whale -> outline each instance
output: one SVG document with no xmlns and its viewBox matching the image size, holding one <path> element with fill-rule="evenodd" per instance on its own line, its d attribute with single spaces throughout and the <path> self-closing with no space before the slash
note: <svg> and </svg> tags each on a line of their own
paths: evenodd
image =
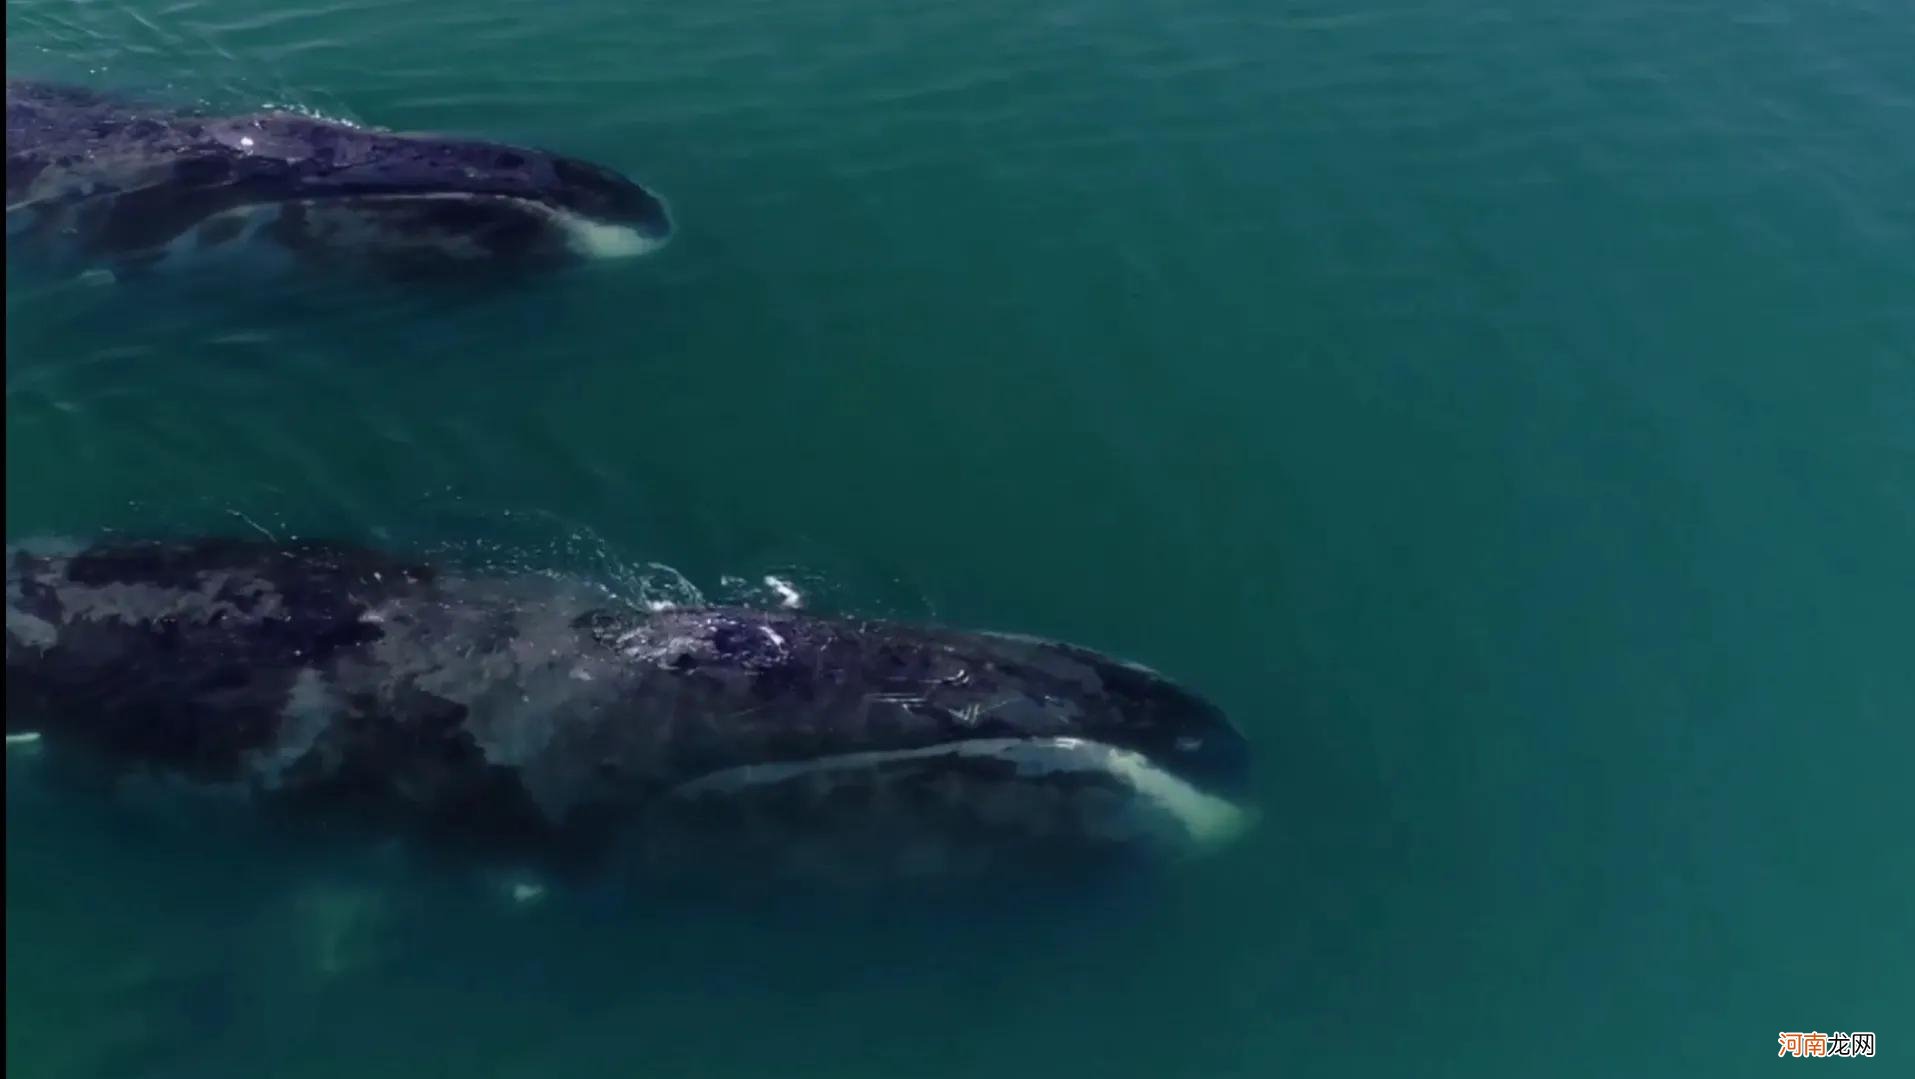
<svg viewBox="0 0 1915 1079">
<path fill-rule="evenodd" d="M 1224 849 L 1255 821 L 1248 740 L 1216 705 L 1150 668 L 1075 645 L 1034 637 L 776 608 L 624 605 L 595 583 L 554 573 L 498 573 L 432 564 L 348 543 L 201 537 L 10 545 L 7 549 L 6 725 L 9 745 L 80 768 L 84 790 L 158 789 L 242 811 L 554 868 L 585 867 L 658 879 L 714 872 L 773 880 L 971 879 L 1033 867 L 1160 866 Z"/>
<path fill-rule="evenodd" d="M 140 102 L 73 86 L 9 79 L 6 112 L 8 257 L 58 274 L 102 271 L 121 277 L 248 257 L 251 265 L 334 266 L 406 276 L 497 269 L 536 269 L 645 254 L 666 243 L 672 232 L 671 218 L 661 198 L 609 167 L 551 152 L 476 140 L 385 131 L 279 110 L 227 117 Z"/>
</svg>

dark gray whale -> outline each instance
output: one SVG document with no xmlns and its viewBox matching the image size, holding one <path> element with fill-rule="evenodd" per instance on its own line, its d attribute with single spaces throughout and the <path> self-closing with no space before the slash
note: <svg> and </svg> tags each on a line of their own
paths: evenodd
<svg viewBox="0 0 1915 1079">
<path fill-rule="evenodd" d="M 11 80 L 7 84 L 7 221 L 10 253 L 67 270 L 98 267 L 124 273 L 242 253 L 416 273 L 488 266 L 543 267 L 581 259 L 639 254 L 663 244 L 672 228 L 661 200 L 629 179 L 596 164 L 531 149 L 484 142 L 366 129 L 282 111 L 224 118 L 138 104 L 77 88 Z"/>
<path fill-rule="evenodd" d="M 1232 837 L 1246 822 L 1247 744 L 1216 707 L 1149 670 L 1060 642 L 799 613 L 716 607 L 645 612 L 612 605 L 603 592 L 553 576 L 490 577 L 441 572 L 352 546 L 209 539 L 7 552 L 7 728 L 10 736 L 118 777 L 140 777 L 313 819 L 362 821 L 388 832 L 521 855 L 630 860 L 649 871 L 734 853 L 755 873 L 968 873 L 1015 859 L 1052 860 L 1105 851 L 1124 859 L 1208 848 Z"/>
</svg>

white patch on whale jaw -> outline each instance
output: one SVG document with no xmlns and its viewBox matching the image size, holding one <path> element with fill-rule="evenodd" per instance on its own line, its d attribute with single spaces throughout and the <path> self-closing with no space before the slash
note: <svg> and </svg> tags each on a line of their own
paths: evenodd
<svg viewBox="0 0 1915 1079">
<path fill-rule="evenodd" d="M 494 206 L 504 213 L 515 212 L 540 221 L 550 236 L 540 248 L 549 254 L 556 249 L 588 261 L 623 259 L 649 254 L 668 242 L 625 226 L 602 222 L 534 200 L 502 195 L 450 191 L 368 196 L 321 197 L 245 204 L 220 211 L 188 228 L 153 253 L 160 257 L 153 263 L 170 269 L 196 266 L 245 252 L 250 259 L 265 251 L 288 257 L 301 250 L 331 258 L 356 253 L 374 259 L 412 253 L 429 253 L 455 264 L 475 265 L 500 258 L 475 232 L 431 223 L 423 214 L 433 203 L 460 202 Z"/>
<path fill-rule="evenodd" d="M 401 210 L 412 204 L 446 201 L 504 204 L 546 221 L 572 253 L 588 260 L 623 259 L 647 254 L 663 246 L 666 240 L 650 237 L 630 227 L 598 221 L 572 211 L 532 199 L 482 193 L 438 192 L 407 195 L 385 195 L 364 199 L 313 199 L 303 203 L 314 224 L 332 236 L 334 242 L 374 249 L 395 243 L 442 251 L 461 261 L 480 261 L 493 256 L 473 238 L 454 231 L 428 231 L 409 236 L 407 227 L 380 221 L 378 213 L 366 211 L 381 206 Z M 329 229 L 325 226 L 328 216 L 335 220 Z"/>
<path fill-rule="evenodd" d="M 827 777 L 830 773 L 874 772 L 912 762 L 934 762 L 941 758 L 989 758 L 1013 763 L 1018 779 L 1034 778 L 1053 773 L 1089 773 L 1109 778 L 1131 794 L 1130 805 L 1166 828 L 1190 850 L 1206 852 L 1222 847 L 1242 835 L 1253 822 L 1252 812 L 1226 799 L 1208 793 L 1156 765 L 1144 754 L 1099 742 L 1071 737 L 971 739 L 909 749 L 859 752 L 809 759 L 738 766 L 701 776 L 671 790 L 673 796 L 687 798 L 735 793 L 795 780 Z"/>
<path fill-rule="evenodd" d="M 556 222 L 566 236 L 568 245 L 576 254 L 591 260 L 607 260 L 637 257 L 651 253 L 664 245 L 667 240 L 648 236 L 629 227 L 595 221 L 577 214 L 561 210 L 552 212 Z"/>
</svg>

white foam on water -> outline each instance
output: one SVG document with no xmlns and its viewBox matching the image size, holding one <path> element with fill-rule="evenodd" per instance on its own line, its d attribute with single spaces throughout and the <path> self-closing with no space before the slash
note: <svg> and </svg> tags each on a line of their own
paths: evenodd
<svg viewBox="0 0 1915 1079">
<path fill-rule="evenodd" d="M 790 582 L 773 575 L 766 575 L 763 579 L 765 585 L 778 595 L 782 606 L 787 609 L 796 609 L 802 606 L 803 598 L 801 594 Z"/>
</svg>

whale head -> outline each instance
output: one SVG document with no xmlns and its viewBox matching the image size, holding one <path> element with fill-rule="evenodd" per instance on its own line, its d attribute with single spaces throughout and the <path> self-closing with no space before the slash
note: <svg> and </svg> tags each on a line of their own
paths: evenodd
<svg viewBox="0 0 1915 1079">
<path fill-rule="evenodd" d="M 739 706 L 709 709 L 712 720 L 687 728 L 676 751 L 682 774 L 670 798 L 692 820 L 713 826 L 694 843 L 701 852 L 718 848 L 717 832 L 755 842 L 751 864 L 878 872 L 966 873 L 1011 861 L 1041 865 L 1212 852 L 1238 838 L 1253 821 L 1249 743 L 1216 705 L 1153 671 L 1073 645 L 1037 639 L 731 610 L 705 610 L 653 619 L 621 644 L 635 659 L 666 665 L 688 681 L 731 686 Z"/>
<path fill-rule="evenodd" d="M 658 196 L 609 167 L 543 150 L 477 140 L 368 129 L 282 110 L 227 118 L 151 110 L 81 91 L 12 82 L 8 84 L 8 224 L 10 240 L 44 240 L 57 254 L 89 263 L 132 268 L 264 248 L 293 252 L 311 262 L 368 262 L 404 270 L 543 266 L 644 254 L 664 244 L 673 231 L 670 215 Z"/>
<path fill-rule="evenodd" d="M 217 229 L 251 224 L 285 247 L 318 254 L 358 254 L 428 262 L 528 264 L 635 256 L 657 249 L 672 235 L 671 219 L 660 198 L 608 167 L 554 153 L 487 142 L 363 130 L 292 114 L 268 114 L 207 125 L 207 151 L 171 163 L 181 193 L 214 193 L 233 203 L 190 224 L 196 241 L 217 241 Z"/>
</svg>

